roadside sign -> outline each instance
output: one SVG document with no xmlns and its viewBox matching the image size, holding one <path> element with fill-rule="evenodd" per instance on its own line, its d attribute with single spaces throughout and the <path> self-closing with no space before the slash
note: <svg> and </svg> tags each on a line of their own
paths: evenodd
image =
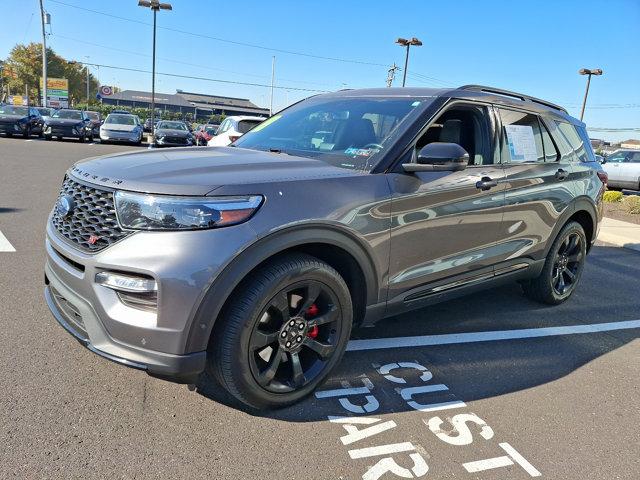
<svg viewBox="0 0 640 480">
<path fill-rule="evenodd" d="M 68 80 L 64 78 L 57 78 L 47 77 L 47 100 L 46 105 L 55 108 L 68 108 L 69 104 L 68 93 Z M 42 77 L 40 77 L 40 87 L 42 90 L 43 84 Z"/>
<path fill-rule="evenodd" d="M 21 106 L 27 106 L 28 104 L 28 98 L 21 95 L 9 95 L 8 98 L 8 103 L 12 105 Z"/>
<path fill-rule="evenodd" d="M 101 86 L 99 90 L 99 94 L 104 97 L 105 96 L 109 96 L 113 94 L 113 88 L 110 86 L 108 86 L 104 85 L 106 86 Z"/>
</svg>

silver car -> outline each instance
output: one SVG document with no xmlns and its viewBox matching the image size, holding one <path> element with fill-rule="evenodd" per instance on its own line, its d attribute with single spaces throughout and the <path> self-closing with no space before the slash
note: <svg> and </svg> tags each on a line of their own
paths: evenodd
<svg viewBox="0 0 640 480">
<path fill-rule="evenodd" d="M 142 141 L 143 127 L 140 123 L 139 119 L 136 115 L 116 113 L 111 113 L 106 118 L 104 122 L 100 127 L 100 139 L 102 143 L 113 142 L 121 142 L 139 145 Z"/>
<path fill-rule="evenodd" d="M 615 189 L 623 189 L 640 190 L 640 150 L 617 150 L 607 157 L 603 163 L 603 169 L 608 173 L 608 187 Z"/>
</svg>

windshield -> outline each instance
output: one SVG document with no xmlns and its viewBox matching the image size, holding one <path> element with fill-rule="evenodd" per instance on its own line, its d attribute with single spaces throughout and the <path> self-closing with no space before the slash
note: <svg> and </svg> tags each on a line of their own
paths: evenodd
<svg viewBox="0 0 640 480">
<path fill-rule="evenodd" d="M 38 110 L 42 116 L 47 116 L 51 115 L 51 109 L 42 107 L 40 108 L 38 108 Z"/>
<path fill-rule="evenodd" d="M 82 114 L 80 111 L 74 110 L 57 110 L 52 116 L 53 118 L 70 119 L 77 120 L 81 120 L 83 119 Z"/>
<path fill-rule="evenodd" d="M 136 125 L 136 121 L 134 115 L 125 115 L 115 114 L 117 115 L 109 114 L 104 123 L 107 124 L 133 125 Z"/>
<path fill-rule="evenodd" d="M 217 130 L 215 127 L 206 127 L 205 130 L 207 134 L 211 135 L 215 135 Z"/>
<path fill-rule="evenodd" d="M 1 105 L 0 108 L 0 114 L 15 115 L 19 115 L 26 116 L 28 113 L 28 109 L 27 107 L 7 105 Z"/>
<path fill-rule="evenodd" d="M 273 151 L 321 159 L 337 167 L 370 171 L 396 135 L 398 125 L 413 113 L 418 111 L 417 107 L 431 100 L 427 98 L 418 99 L 412 98 L 349 97 L 345 98 L 328 97 L 316 97 L 300 103 L 265 121 L 236 141 L 233 146 L 258 150 Z"/>
<path fill-rule="evenodd" d="M 167 129 L 182 130 L 186 131 L 188 129 L 187 128 L 184 123 L 180 122 L 163 121 L 158 123 L 157 128 L 158 129 Z"/>
</svg>

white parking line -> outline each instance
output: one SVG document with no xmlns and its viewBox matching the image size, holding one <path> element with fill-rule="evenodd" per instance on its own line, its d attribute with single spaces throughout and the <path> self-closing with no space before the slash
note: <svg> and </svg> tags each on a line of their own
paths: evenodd
<svg viewBox="0 0 640 480">
<path fill-rule="evenodd" d="M 358 351 L 380 349 L 390 349 L 466 343 L 520 339 L 602 332 L 619 330 L 640 328 L 640 320 L 625 321 L 593 324 L 525 329 L 494 331 L 475 332 L 465 333 L 385 338 L 362 340 L 351 340 L 347 347 L 347 351 Z"/>
<path fill-rule="evenodd" d="M 0 252 L 15 252 L 16 250 L 0 230 Z"/>
</svg>

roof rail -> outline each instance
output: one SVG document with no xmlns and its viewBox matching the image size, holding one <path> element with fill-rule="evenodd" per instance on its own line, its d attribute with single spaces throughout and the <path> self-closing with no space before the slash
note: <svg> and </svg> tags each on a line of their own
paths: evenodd
<svg viewBox="0 0 640 480">
<path fill-rule="evenodd" d="M 563 112 L 568 113 L 566 109 L 556 104 L 535 97 L 511 91 L 482 85 L 465 85 L 458 88 L 460 90 L 472 90 L 481 91 L 487 93 L 492 93 L 518 99 L 522 101 L 528 101 L 546 106 Z"/>
</svg>

